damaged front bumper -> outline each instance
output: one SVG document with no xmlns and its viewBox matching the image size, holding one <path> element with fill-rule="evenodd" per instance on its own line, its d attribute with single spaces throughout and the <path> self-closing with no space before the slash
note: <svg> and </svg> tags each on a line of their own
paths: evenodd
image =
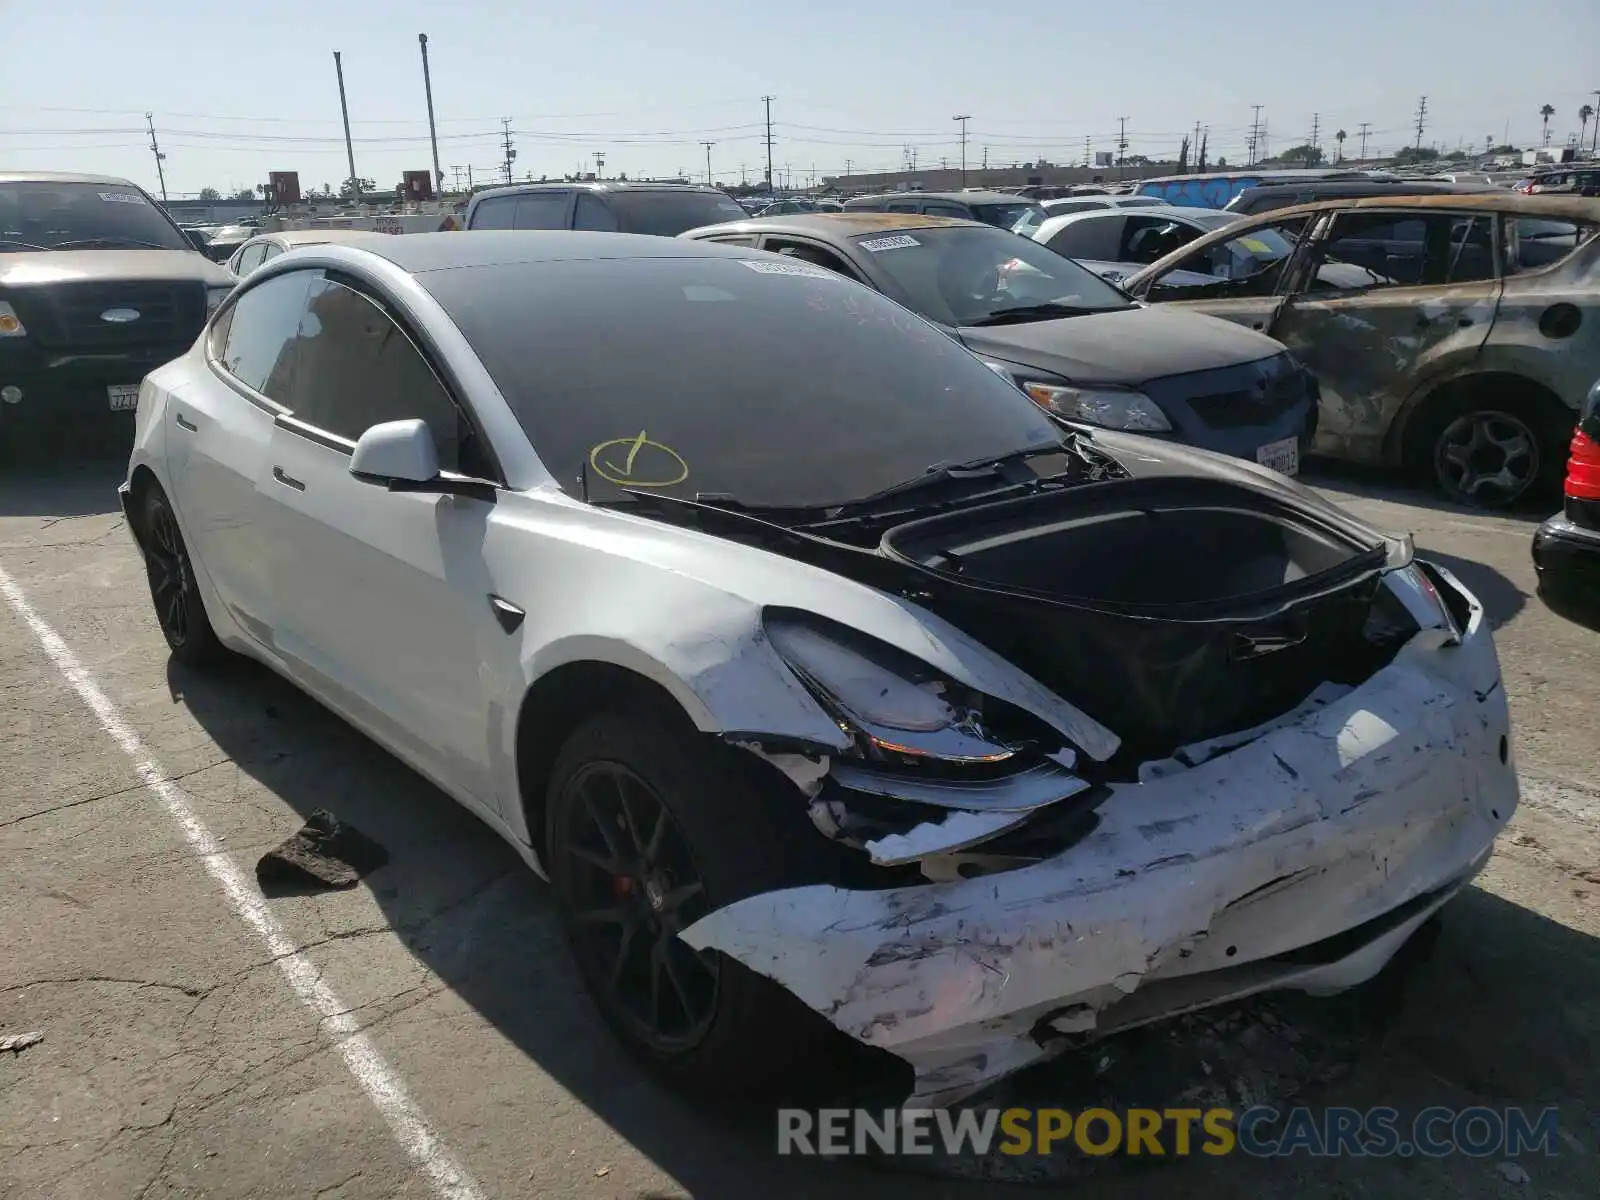
<svg viewBox="0 0 1600 1200">
<path fill-rule="evenodd" d="M 1518 801 L 1498 660 L 1480 607 L 1474 603 L 1458 641 L 1426 628 L 1365 683 L 1266 725 L 1252 741 L 1191 765 L 1181 753 L 1135 783 L 1111 784 L 1093 831 L 1047 861 L 979 877 L 869 891 L 817 884 L 754 896 L 709 914 L 682 934 L 690 946 L 717 949 L 784 986 L 850 1036 L 908 1060 L 916 1073 L 911 1105 L 945 1105 L 1091 1037 L 1268 989 L 1333 992 L 1376 975 L 1412 932 L 1475 876 Z"/>
</svg>

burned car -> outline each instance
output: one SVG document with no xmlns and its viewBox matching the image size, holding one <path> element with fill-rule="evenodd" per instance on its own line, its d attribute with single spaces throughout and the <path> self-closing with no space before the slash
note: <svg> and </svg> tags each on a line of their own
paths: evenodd
<svg viewBox="0 0 1600 1200">
<path fill-rule="evenodd" d="M 1542 486 L 1556 490 L 1579 406 L 1600 365 L 1600 200 L 1493 193 L 1385 197 L 1316 203 L 1246 219 L 1195 241 L 1122 281 L 1139 298 L 1221 317 L 1273 335 L 1318 376 L 1322 393 L 1314 450 L 1337 458 L 1411 469 L 1459 503 L 1504 506 Z"/>
<path fill-rule="evenodd" d="M 201 666 L 232 650 L 268 664 L 437 783 L 550 877 L 581 979 L 624 1044 L 679 1083 L 740 1093 L 807 1064 L 816 1036 L 844 1034 L 909 1064 L 908 1104 L 942 1104 L 1106 1032 L 1273 987 L 1332 992 L 1367 979 L 1480 869 L 1518 799 L 1499 664 L 1482 608 L 1448 573 L 1274 471 L 1193 448 L 1055 419 L 937 326 L 834 271 L 749 248 L 616 234 L 512 233 L 386 237 L 294 249 L 257 268 L 229 297 L 190 353 L 145 380 L 122 504 L 146 563 L 158 623 L 179 663 Z"/>
</svg>

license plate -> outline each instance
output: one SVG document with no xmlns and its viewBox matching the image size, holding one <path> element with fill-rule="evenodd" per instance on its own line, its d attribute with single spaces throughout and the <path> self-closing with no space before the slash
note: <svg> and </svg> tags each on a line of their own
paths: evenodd
<svg viewBox="0 0 1600 1200">
<path fill-rule="evenodd" d="M 111 385 L 107 387 L 109 406 L 111 410 L 131 410 L 137 407 L 139 388 L 138 383 L 128 385 Z"/>
<path fill-rule="evenodd" d="M 1258 448 L 1256 455 L 1257 462 L 1287 476 L 1297 475 L 1299 468 L 1299 446 L 1297 438 L 1289 438 L 1266 444 Z"/>
</svg>

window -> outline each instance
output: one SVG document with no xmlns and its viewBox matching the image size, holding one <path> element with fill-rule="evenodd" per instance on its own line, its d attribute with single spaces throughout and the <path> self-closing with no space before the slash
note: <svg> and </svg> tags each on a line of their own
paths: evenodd
<svg viewBox="0 0 1600 1200">
<path fill-rule="evenodd" d="M 950 202 L 934 201 L 929 201 L 924 204 L 922 211 L 927 215 L 963 219 L 971 219 L 971 213 L 964 207 Z"/>
<path fill-rule="evenodd" d="M 1259 226 L 1237 236 L 1195 249 L 1152 281 L 1145 290 L 1149 300 L 1156 301 L 1267 297 L 1276 294 L 1282 275 L 1295 250 L 1305 227 L 1306 218 L 1298 217 L 1282 222 Z"/>
<path fill-rule="evenodd" d="M 1002 229 L 1011 230 L 1024 218 L 1032 212 L 1043 212 L 1042 205 L 1035 201 L 1022 201 L 1011 203 L 990 203 L 970 205 L 971 218 Z"/>
<path fill-rule="evenodd" d="M 1543 269 L 1559 262 L 1595 235 L 1597 226 L 1566 220 L 1506 216 L 1503 220 L 1503 258 L 1507 275 Z"/>
<path fill-rule="evenodd" d="M 470 431 L 439 379 L 403 330 L 372 299 L 336 281 L 318 277 L 310 286 L 299 323 L 297 365 L 289 405 L 297 419 L 353 442 L 373 424 L 416 417 L 429 424 L 443 470 L 460 470 L 462 443 Z"/>
<path fill-rule="evenodd" d="M 673 237 L 690 229 L 744 219 L 747 215 L 739 204 L 722 192 L 687 189 L 670 191 L 619 190 L 609 195 L 608 202 L 618 214 L 622 231 L 639 234 Z"/>
<path fill-rule="evenodd" d="M 1199 237 L 1202 231 L 1172 218 L 1138 215 L 1131 215 L 1126 220 L 1115 261 L 1148 264 L 1155 262 Z"/>
<path fill-rule="evenodd" d="M 618 223 L 615 215 L 604 202 L 589 192 L 578 192 L 576 199 L 576 207 L 573 228 L 577 230 L 586 230 L 611 232 L 618 230 Z"/>
<path fill-rule="evenodd" d="M 246 247 L 241 252 L 235 271 L 241 278 L 247 275 L 263 262 L 268 243 L 257 243 Z"/>
<path fill-rule="evenodd" d="M 287 404 L 295 365 L 297 335 L 307 291 L 316 273 L 301 271 L 276 276 L 244 291 L 229 309 L 225 348 L 220 357 L 223 368 L 241 383 L 281 404 Z"/>
<path fill-rule="evenodd" d="M 265 251 L 262 258 L 262 263 L 269 261 L 278 256 L 284 252 L 283 248 L 277 244 L 273 243 L 265 243 Z"/>
<path fill-rule="evenodd" d="M 1061 216 L 1111 207 L 1107 202 L 1093 199 L 1081 200 L 1053 200 L 1044 205 L 1048 216 Z M 1159 204 L 1160 201 L 1152 199 L 1151 204 Z"/>
<path fill-rule="evenodd" d="M 755 247 L 758 239 L 753 235 L 727 235 L 704 239 L 720 244 L 737 245 L 751 247 Z"/>
<path fill-rule="evenodd" d="M 8 181 L 0 184 L 0 240 L 25 243 L 25 247 L 9 246 L 12 251 L 29 247 L 99 249 L 153 248 L 192 251 L 194 247 L 147 194 L 133 185 L 116 183 Z"/>
<path fill-rule="evenodd" d="M 763 248 L 774 252 L 825 268 L 850 278 L 854 277 L 847 265 L 834 253 L 822 247 L 809 243 L 774 237 L 767 237 Z"/>
<path fill-rule="evenodd" d="M 1306 290 L 1313 292 L 1334 292 L 1398 286 L 1427 286 L 1488 280 L 1495 278 L 1490 217 L 1437 212 L 1406 214 L 1356 211 L 1337 216 L 1330 236 L 1324 241 Z"/>
<path fill-rule="evenodd" d="M 1109 211 L 1103 216 L 1088 216 L 1067 223 L 1050 238 L 1047 244 L 1051 250 L 1071 258 L 1105 261 L 1117 261 L 1121 231 L 1128 218 L 1122 214 Z"/>
<path fill-rule="evenodd" d="M 919 202 L 914 200 L 892 200 L 886 204 L 885 211 L 893 212 L 914 213 L 919 210 Z"/>
<path fill-rule="evenodd" d="M 514 227 L 514 220 L 518 198 L 512 195 L 493 197 L 479 201 L 471 216 L 470 229 L 510 229 Z"/>
<path fill-rule="evenodd" d="M 528 192 L 517 197 L 517 205 L 513 227 L 520 230 L 554 230 L 567 228 L 567 212 L 569 193 L 562 191 Z"/>
</svg>

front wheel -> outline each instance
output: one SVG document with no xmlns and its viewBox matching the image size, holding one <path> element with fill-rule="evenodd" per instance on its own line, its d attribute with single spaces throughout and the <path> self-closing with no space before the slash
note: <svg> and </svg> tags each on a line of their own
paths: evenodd
<svg viewBox="0 0 1600 1200">
<path fill-rule="evenodd" d="M 205 611 L 194 570 L 175 515 L 165 494 L 156 486 L 150 486 L 143 507 L 143 546 L 146 570 L 158 623 L 175 659 L 187 666 L 202 667 L 216 663 L 224 652 Z"/>
<path fill-rule="evenodd" d="M 811 826 L 798 790 L 787 794 L 739 761 L 739 751 L 707 743 L 692 727 L 646 713 L 600 715 L 581 726 L 567 741 L 552 772 L 546 803 L 546 853 L 551 880 L 579 975 L 609 1026 L 635 1056 L 679 1086 L 719 1097 L 765 1089 L 800 1066 L 823 1043 L 840 1035 L 783 988 L 715 951 L 696 952 L 677 935 L 704 915 L 734 901 L 800 880 L 826 840 Z"/>
</svg>

